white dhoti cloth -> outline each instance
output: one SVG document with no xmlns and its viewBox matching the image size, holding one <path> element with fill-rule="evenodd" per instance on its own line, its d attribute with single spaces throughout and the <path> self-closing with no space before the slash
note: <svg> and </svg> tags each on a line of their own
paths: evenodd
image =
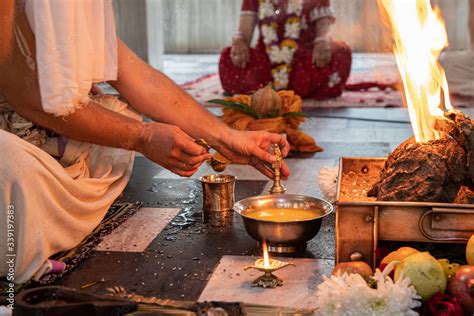
<svg viewBox="0 0 474 316">
<path fill-rule="evenodd" d="M 99 224 L 109 207 L 124 189 L 130 177 L 133 165 L 134 152 L 73 141 L 68 142 L 63 156 L 59 161 L 43 150 L 6 131 L 0 130 L 0 224 L 5 226 L 0 228 L 0 257 L 4 259 L 0 261 L 0 276 L 6 276 L 8 272 L 7 254 L 12 254 L 7 246 L 7 235 L 8 211 L 13 209 L 14 233 L 15 283 L 22 283 L 30 279 L 34 274 L 50 256 L 58 252 L 70 249 L 77 245 Z M 105 96 L 98 101 L 111 110 L 138 119 L 138 115 L 127 109 L 127 105 L 115 97 Z"/>
</svg>

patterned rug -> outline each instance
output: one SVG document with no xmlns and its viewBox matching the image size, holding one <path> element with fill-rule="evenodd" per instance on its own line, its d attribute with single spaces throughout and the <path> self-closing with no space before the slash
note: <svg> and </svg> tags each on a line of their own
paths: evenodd
<svg viewBox="0 0 474 316">
<path fill-rule="evenodd" d="M 344 108 L 355 107 L 359 108 L 370 107 L 384 108 L 387 107 L 403 107 L 403 100 L 401 94 L 396 90 L 400 85 L 400 79 L 394 58 L 389 54 L 354 54 L 351 74 L 347 82 L 346 91 L 338 98 L 319 101 L 312 99 L 304 99 L 302 104 L 303 108 Z M 183 84 L 182 87 L 194 98 L 206 107 L 220 107 L 217 105 L 206 102 L 213 99 L 221 99 L 225 97 L 219 78 L 218 74 L 214 73 L 200 77 L 196 80 Z M 459 107 L 465 107 L 474 106 L 474 98 L 467 98 L 452 96 L 452 104 Z"/>
<path fill-rule="evenodd" d="M 104 218 L 91 234 L 85 238 L 81 243 L 71 250 L 59 253 L 51 257 L 50 259 L 62 262 L 64 262 L 66 266 L 64 272 L 57 274 L 48 274 L 43 276 L 40 280 L 39 284 L 44 285 L 53 283 L 70 271 L 77 267 L 79 263 L 89 257 L 91 253 L 104 237 L 109 234 L 129 218 L 142 207 L 142 202 L 137 202 L 135 203 L 114 203 L 107 212 Z M 8 288 L 8 282 L 2 279 L 0 282 L 0 295 L 3 295 Z M 30 282 L 16 286 L 17 291 L 30 286 L 38 285 L 38 282 L 28 281 Z"/>
</svg>

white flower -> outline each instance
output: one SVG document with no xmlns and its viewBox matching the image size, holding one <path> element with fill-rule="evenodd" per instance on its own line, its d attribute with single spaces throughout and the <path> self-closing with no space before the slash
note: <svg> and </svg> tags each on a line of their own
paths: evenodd
<svg viewBox="0 0 474 316">
<path fill-rule="evenodd" d="M 284 46 L 280 49 L 281 53 L 280 55 L 282 59 L 281 63 L 282 62 L 287 64 L 291 64 L 293 59 L 293 56 L 295 52 L 295 49 L 291 47 L 287 46 Z"/>
<path fill-rule="evenodd" d="M 268 46 L 270 44 L 273 42 L 278 41 L 277 31 L 271 25 L 263 24 L 261 28 L 264 44 Z"/>
<path fill-rule="evenodd" d="M 298 39 L 300 35 L 301 27 L 300 23 L 291 23 L 287 22 L 285 25 L 285 37 L 294 39 Z"/>
<path fill-rule="evenodd" d="M 341 77 L 340 77 L 338 72 L 335 72 L 329 76 L 329 79 L 328 86 L 331 88 L 335 86 L 341 82 Z"/>
<path fill-rule="evenodd" d="M 268 55 L 270 60 L 272 64 L 277 64 L 282 62 L 283 58 L 282 53 L 278 45 L 273 45 L 269 47 L 268 46 L 267 51 Z"/>
<path fill-rule="evenodd" d="M 369 287 L 363 277 L 358 274 L 346 274 L 329 277 L 331 278 L 324 277 L 324 282 L 318 286 L 318 292 L 316 293 L 318 310 L 316 315 L 358 315 L 362 316 L 367 315 L 418 315 L 413 309 L 420 306 L 419 298 L 414 287 L 410 285 L 410 280 L 401 276 L 399 280 L 395 283 L 388 275 L 394 266 L 387 266 L 383 273 L 377 269 L 373 278 L 377 284 L 377 288 L 375 289 Z"/>
<path fill-rule="evenodd" d="M 327 199 L 331 202 L 336 201 L 337 190 L 337 186 L 339 170 L 339 166 L 337 165 L 331 168 L 326 167 L 322 168 L 319 174 L 319 186 L 325 197 Z"/>
<path fill-rule="evenodd" d="M 293 59 L 293 56 L 295 52 L 295 48 L 288 46 L 284 46 L 280 48 L 278 45 L 272 45 L 267 48 L 267 52 L 270 60 L 272 64 L 278 64 L 282 63 L 291 64 Z"/>
<path fill-rule="evenodd" d="M 282 67 L 272 74 L 274 79 L 274 83 L 275 89 L 279 90 L 280 89 L 284 89 L 288 86 L 289 80 L 289 75 L 288 70 L 286 67 Z"/>
<path fill-rule="evenodd" d="M 268 17 L 271 17 L 275 15 L 275 8 L 272 2 L 268 0 L 266 0 L 266 1 L 260 4 L 259 7 L 259 18 L 262 20 Z"/>
<path fill-rule="evenodd" d="M 288 15 L 293 14 L 300 16 L 302 12 L 303 6 L 303 0 L 289 0 L 287 9 L 287 13 Z"/>
</svg>

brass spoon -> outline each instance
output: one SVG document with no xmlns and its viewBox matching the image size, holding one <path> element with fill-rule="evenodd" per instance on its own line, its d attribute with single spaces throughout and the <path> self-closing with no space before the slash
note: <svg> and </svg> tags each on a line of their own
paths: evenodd
<svg viewBox="0 0 474 316">
<path fill-rule="evenodd" d="M 211 158 L 208 162 L 212 169 L 217 172 L 223 172 L 225 169 L 227 165 L 226 163 L 218 160 L 213 157 L 211 157 Z M 197 139 L 196 138 L 195 143 L 201 146 L 206 149 L 207 152 L 209 152 L 211 148 L 211 146 L 203 139 Z"/>
</svg>

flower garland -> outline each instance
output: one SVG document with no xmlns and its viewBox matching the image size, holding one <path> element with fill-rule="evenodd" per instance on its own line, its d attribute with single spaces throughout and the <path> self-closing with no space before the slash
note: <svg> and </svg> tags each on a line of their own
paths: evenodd
<svg viewBox="0 0 474 316">
<path fill-rule="evenodd" d="M 278 38 L 278 25 L 276 21 L 277 14 L 280 13 L 278 8 L 279 0 L 259 0 L 259 18 L 262 22 L 261 29 L 263 40 L 268 55 L 273 67 L 272 69 L 273 83 L 274 88 L 278 90 L 287 88 L 289 81 L 289 75 L 291 71 L 291 65 L 295 53 L 299 47 L 297 41 L 299 39 L 301 30 L 304 23 L 301 17 L 303 10 L 303 0 L 288 0 L 287 11 L 287 18 L 285 24 L 284 37 L 280 42 Z"/>
</svg>

